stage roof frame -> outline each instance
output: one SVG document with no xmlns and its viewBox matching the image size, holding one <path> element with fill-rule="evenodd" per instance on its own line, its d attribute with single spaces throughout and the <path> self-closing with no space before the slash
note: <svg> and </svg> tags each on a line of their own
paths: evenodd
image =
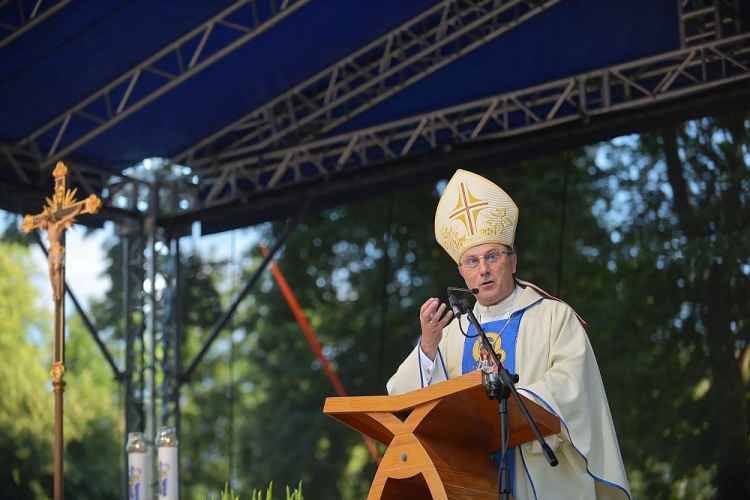
<svg viewBox="0 0 750 500">
<path fill-rule="evenodd" d="M 0 208 L 21 213 L 35 211 L 35 202 L 52 189 L 51 167 L 60 159 L 67 163 L 80 194 L 101 194 L 107 205 L 96 222 L 141 219 L 150 205 L 159 205 L 158 223 L 185 229 L 199 219 L 206 234 L 292 215 L 305 197 L 314 209 L 405 186 L 436 180 L 458 166 L 481 169 L 656 126 L 750 104 L 750 12 L 739 0 L 611 1 L 581 0 L 432 0 L 361 2 L 310 0 L 124 1 L 61 0 L 52 4 L 17 0 L 0 2 Z M 178 166 L 153 178 L 128 168 L 148 157 L 165 157 Z"/>
</svg>

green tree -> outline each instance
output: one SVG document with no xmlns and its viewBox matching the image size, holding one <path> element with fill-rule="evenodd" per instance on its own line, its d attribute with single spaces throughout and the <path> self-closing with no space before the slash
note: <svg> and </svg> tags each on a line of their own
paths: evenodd
<svg viewBox="0 0 750 500">
<path fill-rule="evenodd" d="M 0 243 L 0 354 L 3 362 L 0 366 L 0 375 L 6 387 L 0 412 L 0 489 L 7 498 L 51 498 L 53 479 L 54 400 L 52 395 L 49 371 L 51 364 L 52 318 L 48 308 L 43 307 L 41 301 L 49 298 L 36 290 L 32 283 L 32 274 L 27 269 L 34 269 L 27 249 L 15 244 Z M 88 334 L 77 319 L 70 321 L 66 353 L 68 370 L 65 397 L 65 489 L 68 494 L 77 498 L 104 498 L 116 496 L 120 490 L 118 462 L 122 429 L 118 417 L 116 384 L 108 367 Z"/>
<path fill-rule="evenodd" d="M 43 350 L 43 335 L 48 332 L 48 325 L 52 318 L 39 304 L 39 294 L 32 284 L 27 269 L 33 268 L 28 250 L 16 244 L 10 245 L 0 242 L 0 360 L 0 379 L 4 381 L 5 389 L 0 407 L 0 490 L 10 498 L 26 499 L 44 498 L 47 491 L 51 491 L 53 424 L 52 402 L 48 371 L 51 356 Z"/>
<path fill-rule="evenodd" d="M 628 404 L 616 403 L 625 423 L 622 446 L 630 461 L 632 478 L 645 497 L 692 497 L 747 498 L 750 494 L 747 472 L 750 461 L 748 437 L 748 365 L 750 358 L 747 299 L 750 283 L 750 237 L 747 230 L 749 185 L 748 164 L 748 115 L 731 115 L 688 122 L 682 126 L 620 141 L 602 148 L 613 164 L 600 173 L 601 204 L 597 208 L 601 221 L 609 227 L 618 250 L 609 255 L 609 266 L 618 272 L 618 297 L 624 306 L 614 313 L 619 327 L 617 346 L 621 353 L 618 365 L 623 375 L 615 386 L 630 398 Z"/>
<path fill-rule="evenodd" d="M 123 450 L 124 420 L 120 385 L 115 379 L 113 371 L 102 355 L 90 334 L 83 325 L 78 316 L 74 314 L 69 321 L 69 333 L 66 345 L 66 362 L 67 366 L 65 396 L 65 485 L 66 495 L 72 498 L 116 498 L 122 495 L 124 462 Z M 52 402 L 51 395 L 47 400 L 50 410 Z"/>
</svg>

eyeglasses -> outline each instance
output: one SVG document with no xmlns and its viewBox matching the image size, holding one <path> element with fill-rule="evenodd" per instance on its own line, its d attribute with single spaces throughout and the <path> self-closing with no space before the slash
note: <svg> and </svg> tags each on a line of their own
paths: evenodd
<svg viewBox="0 0 750 500">
<path fill-rule="evenodd" d="M 493 251 L 488 253 L 483 256 L 475 257 L 471 257 L 466 259 L 462 261 L 459 265 L 463 267 L 472 269 L 477 267 L 482 259 L 489 265 L 499 261 L 502 255 L 510 256 L 515 253 L 512 251 Z"/>
</svg>

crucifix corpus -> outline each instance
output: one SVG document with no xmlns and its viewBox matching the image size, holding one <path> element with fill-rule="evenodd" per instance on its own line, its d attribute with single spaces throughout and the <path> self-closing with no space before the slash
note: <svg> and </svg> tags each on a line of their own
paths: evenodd
<svg viewBox="0 0 750 500">
<path fill-rule="evenodd" d="M 80 214 L 93 214 L 98 212 L 102 203 L 100 198 L 93 194 L 84 200 L 79 201 L 75 199 L 77 189 L 69 190 L 67 184 L 68 169 L 63 162 L 58 162 L 53 172 L 55 183 L 53 198 L 46 198 L 47 203 L 40 214 L 25 216 L 21 226 L 24 232 L 28 233 L 38 228 L 46 231 L 49 242 L 48 258 L 50 275 L 55 305 L 53 366 L 51 371 L 55 397 L 55 434 L 54 457 L 54 500 L 63 500 L 63 395 L 65 383 L 63 379 L 65 373 L 64 338 L 65 331 L 64 314 L 65 272 L 65 230 L 75 222 L 75 217 Z"/>
</svg>

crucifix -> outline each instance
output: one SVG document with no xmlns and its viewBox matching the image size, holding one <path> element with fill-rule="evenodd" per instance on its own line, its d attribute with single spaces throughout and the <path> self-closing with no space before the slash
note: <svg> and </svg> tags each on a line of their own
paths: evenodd
<svg viewBox="0 0 750 500">
<path fill-rule="evenodd" d="M 75 199 L 77 189 L 71 190 L 67 188 L 68 169 L 63 162 L 58 162 L 53 172 L 55 183 L 53 198 L 46 198 L 47 204 L 39 214 L 25 216 L 21 226 L 24 232 L 28 233 L 38 228 L 46 231 L 49 242 L 48 262 L 55 306 L 53 366 L 50 375 L 52 376 L 55 398 L 54 488 L 54 500 L 63 500 L 63 401 L 65 365 L 64 346 L 65 325 L 64 319 L 65 269 L 65 230 L 75 222 L 75 217 L 80 214 L 93 214 L 99 211 L 102 203 L 100 198 L 93 194 L 84 200 L 79 201 Z"/>
</svg>

